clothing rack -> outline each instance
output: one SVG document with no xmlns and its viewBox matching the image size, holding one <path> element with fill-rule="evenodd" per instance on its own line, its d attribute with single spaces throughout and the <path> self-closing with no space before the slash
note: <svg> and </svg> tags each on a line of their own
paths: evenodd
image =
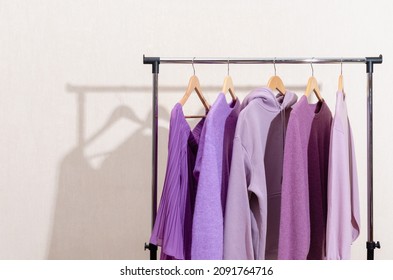
<svg viewBox="0 0 393 280">
<path fill-rule="evenodd" d="M 373 225 L 373 104 L 372 100 L 373 96 L 373 78 L 374 64 L 380 64 L 384 61 L 382 55 L 375 57 L 341 58 L 337 57 L 333 58 L 242 58 L 190 58 L 168 57 L 147 57 L 143 55 L 143 64 L 150 64 L 152 67 L 153 80 L 152 101 L 153 110 L 152 131 L 152 218 L 152 227 L 154 225 L 157 209 L 157 198 L 158 138 L 158 77 L 160 64 L 312 64 L 365 64 L 367 76 L 367 222 L 367 240 L 366 244 L 367 254 L 367 260 L 374 260 L 374 250 L 380 247 L 380 241 L 374 242 Z M 157 246 L 153 244 L 145 244 L 145 250 L 150 249 L 150 259 L 153 260 L 157 259 Z"/>
</svg>

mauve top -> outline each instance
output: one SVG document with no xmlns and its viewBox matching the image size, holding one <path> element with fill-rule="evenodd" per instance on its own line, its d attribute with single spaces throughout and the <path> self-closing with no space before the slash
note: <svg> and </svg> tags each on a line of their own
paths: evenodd
<svg viewBox="0 0 393 280">
<path fill-rule="evenodd" d="M 170 123 L 168 147 L 168 158 L 165 179 L 159 207 L 156 219 L 149 243 L 155 244 L 162 247 L 161 252 L 161 259 L 191 259 L 191 254 L 192 224 L 195 199 L 195 191 L 197 183 L 193 175 L 199 140 L 204 123 L 204 119 L 201 119 L 192 131 L 189 125 L 185 119 L 181 104 L 177 103 L 172 110 L 171 114 Z"/>
<path fill-rule="evenodd" d="M 284 152 L 283 180 L 282 185 L 281 209 L 278 259 L 323 259 L 325 255 L 325 240 L 327 209 L 327 185 L 330 133 L 332 118 L 330 110 L 325 102 L 319 102 L 315 104 L 309 104 L 306 96 L 302 96 L 297 104 L 293 108 L 288 124 Z"/>
<path fill-rule="evenodd" d="M 354 143 L 351 129 L 348 117 L 347 108 L 344 95 L 340 90 L 337 94 L 335 114 L 331 130 L 330 149 L 328 187 L 328 208 L 326 242 L 327 259 L 351 259 L 351 243 L 359 237 L 360 229 L 360 221 L 359 198 L 358 182 Z"/>
</svg>

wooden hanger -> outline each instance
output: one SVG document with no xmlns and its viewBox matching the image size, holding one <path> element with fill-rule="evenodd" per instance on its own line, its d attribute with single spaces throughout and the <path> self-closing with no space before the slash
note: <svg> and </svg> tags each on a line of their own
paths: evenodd
<svg viewBox="0 0 393 280">
<path fill-rule="evenodd" d="M 338 81 L 338 91 L 342 92 L 343 93 L 344 93 L 343 80 L 343 75 L 340 75 Z"/>
<path fill-rule="evenodd" d="M 323 100 L 322 96 L 321 95 L 317 80 L 316 79 L 314 76 L 314 72 L 312 64 L 312 62 L 311 61 L 312 75 L 309 79 L 307 85 L 306 90 L 304 94 L 307 98 L 310 96 L 311 92 L 314 92 L 319 101 L 322 102 Z"/>
<path fill-rule="evenodd" d="M 339 76 L 338 83 L 338 91 L 342 92 L 344 94 L 343 78 L 342 71 L 342 60 L 341 62 L 341 72 Z"/>
<path fill-rule="evenodd" d="M 197 94 L 202 103 L 205 108 L 206 112 L 207 113 L 210 108 L 209 104 L 203 95 L 201 89 L 199 80 L 195 73 L 194 63 L 192 62 L 193 69 L 194 71 L 194 75 L 190 78 L 187 89 L 186 89 L 185 93 L 182 98 L 179 102 L 183 107 L 185 103 L 186 103 L 192 92 L 195 91 Z M 203 116 L 186 116 L 186 118 L 196 118 L 205 117 L 205 115 Z"/>
<path fill-rule="evenodd" d="M 285 95 L 286 91 L 285 87 L 283 82 L 279 76 L 272 76 L 269 80 L 267 86 L 268 87 L 273 90 L 278 90 L 281 94 Z"/>
<path fill-rule="evenodd" d="M 309 78 L 306 89 L 304 96 L 305 94 L 308 98 L 310 96 L 311 92 L 314 92 L 320 102 L 324 101 L 323 100 L 323 99 L 320 92 L 317 80 L 313 76 Z"/>
<path fill-rule="evenodd" d="M 222 89 L 222 91 L 225 95 L 228 91 L 229 92 L 231 96 L 233 101 L 235 101 L 237 98 L 235 94 L 235 91 L 232 79 L 230 76 L 226 76 L 224 80 L 224 83 Z"/>
<path fill-rule="evenodd" d="M 274 61 L 274 76 L 271 77 L 268 82 L 267 87 L 271 89 L 272 90 L 278 90 L 281 94 L 285 95 L 286 91 L 286 89 L 283 82 L 280 77 L 276 75 L 276 71 L 275 58 Z"/>
<path fill-rule="evenodd" d="M 229 92 L 231 96 L 233 101 L 236 101 L 237 98 L 235 94 L 235 90 L 231 76 L 229 74 L 229 59 L 228 62 L 228 75 L 225 77 L 222 89 L 222 91 L 225 95 L 228 91 Z"/>
</svg>

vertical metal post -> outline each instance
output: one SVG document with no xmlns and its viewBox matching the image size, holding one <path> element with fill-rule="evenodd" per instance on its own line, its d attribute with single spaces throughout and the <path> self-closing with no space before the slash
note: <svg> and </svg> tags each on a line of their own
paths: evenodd
<svg viewBox="0 0 393 280">
<path fill-rule="evenodd" d="M 373 85 L 373 72 L 371 71 L 367 73 L 367 88 L 368 86 L 367 95 L 367 195 L 368 199 L 367 204 L 367 221 L 368 225 L 367 242 L 368 240 L 367 249 L 367 260 L 373 260 L 374 258 L 373 238 L 373 129 L 372 125 L 373 117 L 372 103 Z"/>
<path fill-rule="evenodd" d="M 380 243 L 374 241 L 373 229 L 373 64 L 374 64 L 372 60 L 368 60 L 366 63 L 367 71 L 367 217 L 368 227 L 366 247 L 367 249 L 367 260 L 374 260 L 374 252 L 375 248 L 380 248 Z"/>
<path fill-rule="evenodd" d="M 156 218 L 157 206 L 157 191 L 158 169 L 158 73 L 153 73 L 153 112 L 153 118 L 152 123 L 153 121 L 152 128 L 153 126 L 152 135 L 152 174 L 152 223 L 154 223 Z"/>
<path fill-rule="evenodd" d="M 160 61 L 158 59 L 151 62 L 152 66 L 153 82 L 152 103 L 153 107 L 152 122 L 152 174 L 151 183 L 152 185 L 151 190 L 152 210 L 151 217 L 152 227 L 153 229 L 156 218 L 157 210 L 157 198 L 158 164 L 158 83 L 159 65 Z M 151 243 L 147 244 L 145 242 L 145 250 L 148 249 L 150 250 L 150 260 L 157 260 L 157 246 Z"/>
<path fill-rule="evenodd" d="M 153 80 L 153 98 L 152 102 L 153 106 L 152 131 L 152 227 L 153 229 L 156 218 L 157 210 L 157 192 L 158 170 L 158 83 L 159 65 L 159 61 L 157 61 L 152 64 Z M 150 254 L 150 260 L 157 260 L 157 246 L 153 244 L 149 244 Z"/>
</svg>

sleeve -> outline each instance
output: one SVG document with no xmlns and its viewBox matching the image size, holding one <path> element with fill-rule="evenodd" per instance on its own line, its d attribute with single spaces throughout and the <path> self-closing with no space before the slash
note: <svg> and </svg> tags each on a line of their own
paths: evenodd
<svg viewBox="0 0 393 280">
<path fill-rule="evenodd" d="M 309 139 L 303 139 L 296 116 L 292 113 L 288 123 L 284 151 L 283 179 L 282 186 L 280 225 L 279 234 L 279 238 L 278 259 L 301 259 L 305 260 L 308 254 L 310 241 L 310 227 L 309 204 L 308 176 L 307 163 L 307 143 L 303 143 Z"/>
<path fill-rule="evenodd" d="M 233 149 L 227 196 L 224 223 L 224 259 L 230 260 L 237 259 L 246 259 L 250 260 L 254 259 L 252 236 L 251 227 L 252 229 L 248 190 L 251 179 L 251 168 L 249 156 L 243 146 L 239 137 L 235 137 L 233 144 Z"/>
<path fill-rule="evenodd" d="M 351 128 L 348 121 L 350 137 L 350 165 L 351 193 L 351 197 L 352 215 L 351 219 L 352 229 L 352 242 L 356 240 L 360 233 L 360 210 L 358 182 L 357 167 L 355 154 L 355 150 L 353 136 Z"/>
</svg>

